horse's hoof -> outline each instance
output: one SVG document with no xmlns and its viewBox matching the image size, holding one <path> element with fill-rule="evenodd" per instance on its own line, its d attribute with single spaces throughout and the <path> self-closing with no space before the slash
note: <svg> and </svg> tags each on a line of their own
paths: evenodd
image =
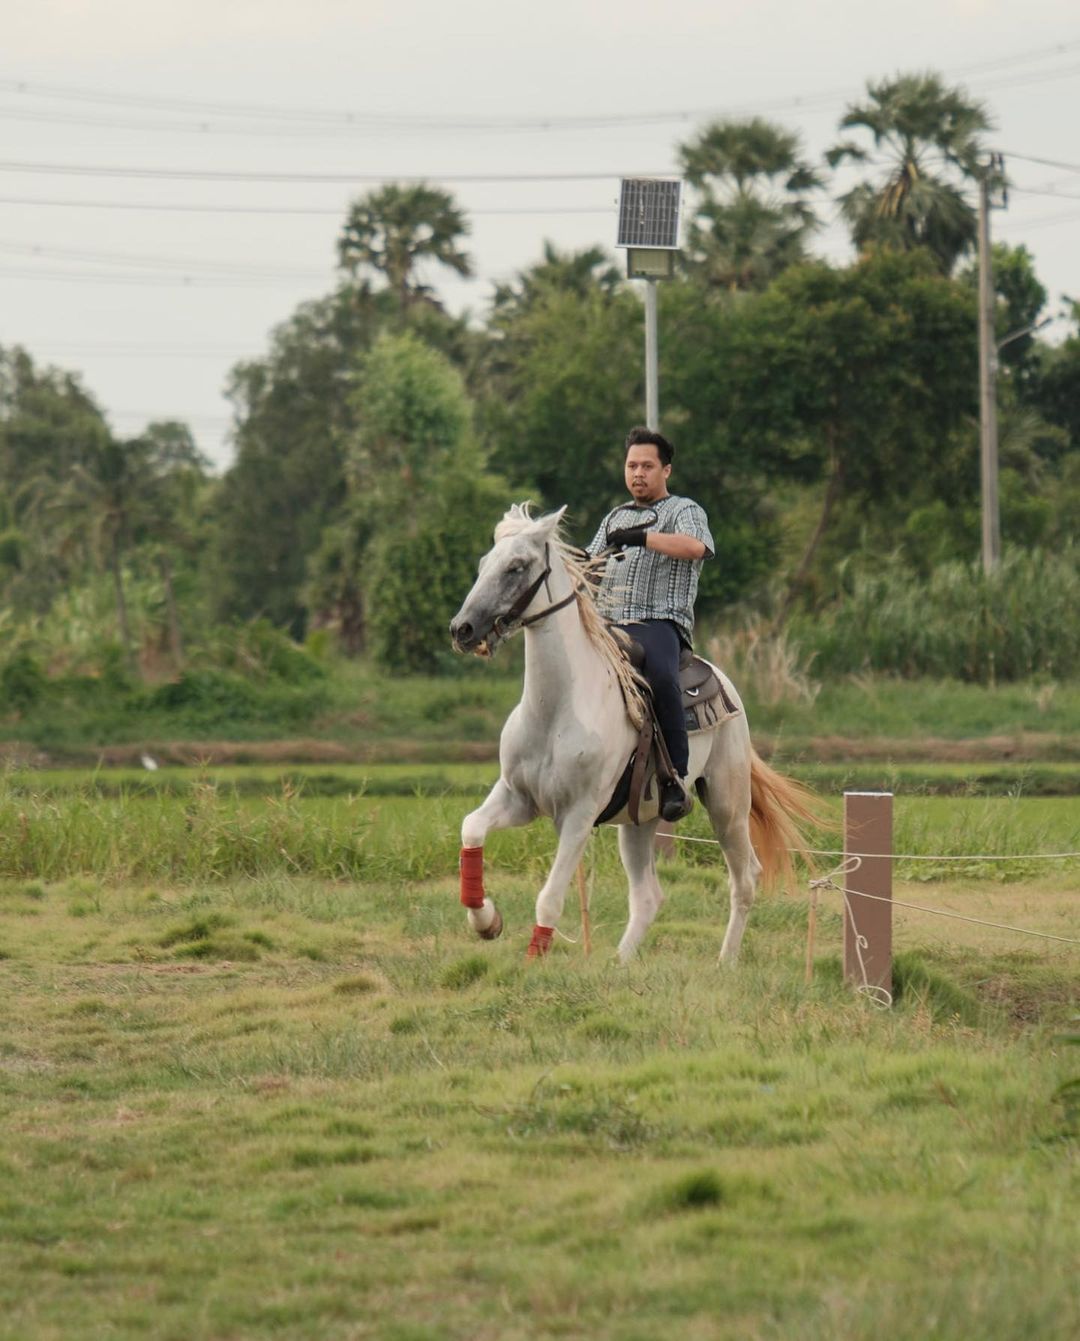
<svg viewBox="0 0 1080 1341">
<path fill-rule="evenodd" d="M 482 930 L 478 930 L 477 934 L 484 940 L 493 940 L 497 938 L 501 935 L 503 928 L 503 920 L 500 912 L 495 907 L 493 919 L 487 928 Z"/>
<path fill-rule="evenodd" d="M 550 949 L 554 932 L 552 928 L 535 925 L 530 942 L 526 952 L 527 959 L 533 959 L 545 957 Z"/>
</svg>

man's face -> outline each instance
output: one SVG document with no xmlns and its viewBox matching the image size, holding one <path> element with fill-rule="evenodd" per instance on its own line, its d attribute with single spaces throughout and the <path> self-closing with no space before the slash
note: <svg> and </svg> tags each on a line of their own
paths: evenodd
<svg viewBox="0 0 1080 1341">
<path fill-rule="evenodd" d="M 667 482 L 672 466 L 662 464 L 655 443 L 633 445 L 628 449 L 625 464 L 625 479 L 628 490 L 637 503 L 654 503 L 667 495 Z"/>
</svg>

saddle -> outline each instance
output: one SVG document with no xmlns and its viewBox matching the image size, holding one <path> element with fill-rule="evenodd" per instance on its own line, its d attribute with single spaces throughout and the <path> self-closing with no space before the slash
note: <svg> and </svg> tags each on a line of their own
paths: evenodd
<svg viewBox="0 0 1080 1341">
<path fill-rule="evenodd" d="M 661 786 L 675 774 L 658 724 L 651 694 L 646 694 L 647 711 L 634 750 L 608 804 L 594 822 L 594 827 L 606 822 L 625 809 L 632 824 L 639 824 L 641 801 L 651 802 L 653 779 Z M 688 734 L 704 731 L 739 712 L 710 663 L 695 655 L 691 648 L 683 647 L 680 655 L 679 680 Z M 644 652 L 642 645 L 622 634 L 620 641 L 633 668 L 643 674 Z"/>
<path fill-rule="evenodd" d="M 721 720 L 737 713 L 737 709 L 711 664 L 695 654 L 690 647 L 683 646 L 680 653 L 679 680 L 688 734 L 707 729 Z M 626 639 L 627 656 L 635 670 L 644 673 L 644 650 L 639 642 Z"/>
</svg>

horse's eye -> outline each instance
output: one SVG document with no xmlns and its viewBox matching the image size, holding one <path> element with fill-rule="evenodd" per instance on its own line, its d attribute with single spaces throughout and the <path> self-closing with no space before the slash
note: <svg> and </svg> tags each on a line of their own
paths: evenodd
<svg viewBox="0 0 1080 1341">
<path fill-rule="evenodd" d="M 526 566 L 523 561 L 515 561 L 508 566 L 508 572 L 515 574 L 519 574 L 524 571 Z"/>
</svg>

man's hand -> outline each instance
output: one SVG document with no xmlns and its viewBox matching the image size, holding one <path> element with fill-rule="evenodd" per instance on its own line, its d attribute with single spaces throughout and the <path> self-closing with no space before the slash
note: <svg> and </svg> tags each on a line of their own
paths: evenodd
<svg viewBox="0 0 1080 1341">
<path fill-rule="evenodd" d="M 616 529 L 607 535 L 607 545 L 612 548 L 622 548 L 645 547 L 648 530 L 646 526 L 633 527 Z"/>
</svg>

